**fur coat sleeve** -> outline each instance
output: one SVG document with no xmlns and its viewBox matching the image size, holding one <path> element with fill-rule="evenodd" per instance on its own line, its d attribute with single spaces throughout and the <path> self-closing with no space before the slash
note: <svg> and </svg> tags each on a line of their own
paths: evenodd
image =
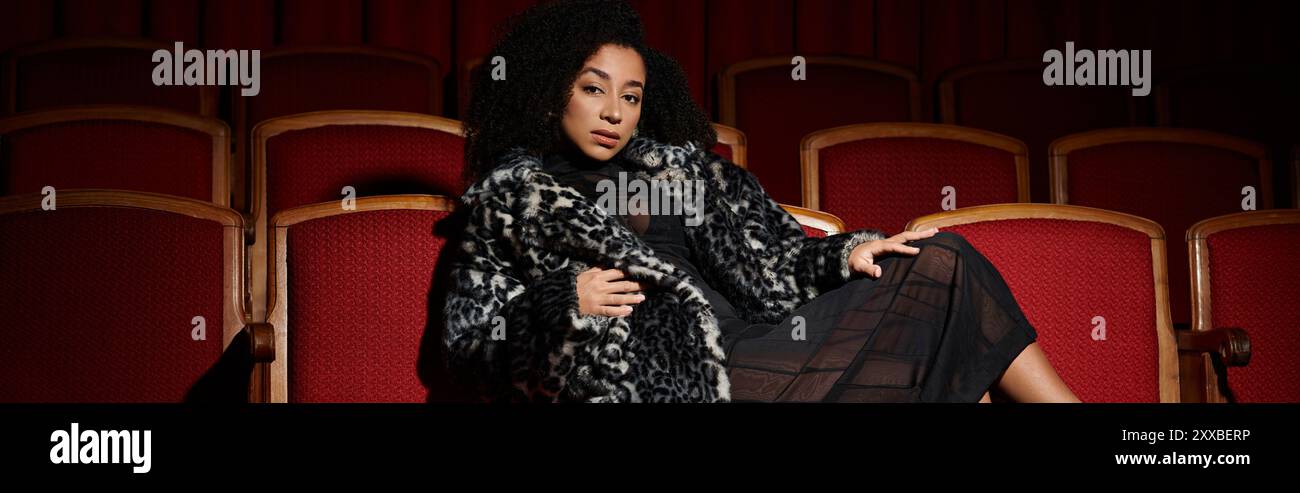
<svg viewBox="0 0 1300 493">
<path fill-rule="evenodd" d="M 706 195 L 704 221 L 699 227 L 687 228 L 695 263 L 711 286 L 722 293 L 752 322 L 775 323 L 783 319 L 793 310 L 825 292 L 841 286 L 853 276 L 847 258 L 854 247 L 863 242 L 886 238 L 882 231 L 863 229 L 820 238 L 807 236 L 796 220 L 766 193 L 752 174 L 714 153 L 701 151 L 702 165 L 698 168 L 713 192 Z"/>
</svg>

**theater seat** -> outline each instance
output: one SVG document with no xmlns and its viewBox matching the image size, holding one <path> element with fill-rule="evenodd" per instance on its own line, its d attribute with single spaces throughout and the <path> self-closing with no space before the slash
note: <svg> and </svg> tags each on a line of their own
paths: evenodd
<svg viewBox="0 0 1300 493">
<path fill-rule="evenodd" d="M 1036 59 L 982 63 L 956 68 L 941 76 L 938 88 L 942 123 L 982 129 L 1013 137 L 1025 143 L 1029 152 L 1031 200 L 1035 202 L 1049 202 L 1048 163 L 1046 159 L 1048 147 L 1053 140 L 1070 134 L 1089 130 L 1141 124 L 1144 117 L 1138 113 L 1143 98 L 1132 96 L 1130 87 L 1083 86 L 1048 86 L 1043 83 L 1044 63 Z"/>
<path fill-rule="evenodd" d="M 304 205 L 342 199 L 347 186 L 356 197 L 397 194 L 460 195 L 465 186 L 462 179 L 464 143 L 460 122 L 430 115 L 380 111 L 326 111 L 280 117 L 259 124 L 253 131 L 253 211 L 255 240 L 250 250 L 250 282 L 255 316 L 260 317 L 265 313 L 263 286 L 268 219 L 281 211 Z"/>
<path fill-rule="evenodd" d="M 713 122 L 713 127 L 717 133 L 717 145 L 711 150 L 727 160 L 732 162 L 742 169 L 747 167 L 747 141 L 744 133 L 735 128 Z"/>
<path fill-rule="evenodd" d="M 250 166 L 249 130 L 261 122 L 278 117 L 309 112 L 332 110 L 375 110 L 440 115 L 442 110 L 442 91 L 438 61 L 423 55 L 399 50 L 359 46 L 303 46 L 263 52 L 262 59 L 260 95 L 248 97 L 236 96 L 234 103 L 234 119 L 238 136 L 236 154 L 242 166 Z M 248 205 L 240 195 L 235 204 L 238 210 L 247 210 Z M 245 182 L 236 182 L 236 191 L 244 190 Z"/>
<path fill-rule="evenodd" d="M 0 119 L 0 193 L 8 195 L 40 192 L 47 185 L 57 189 L 100 188 L 160 193 L 206 201 L 224 206 L 229 204 L 229 180 L 230 140 L 228 127 L 219 120 L 166 110 L 129 106 L 102 106 L 96 105 L 35 111 Z"/>
<path fill-rule="evenodd" d="M 1205 220 L 1192 226 L 1186 233 L 1191 264 L 1193 320 L 1192 332 L 1182 337 L 1202 337 L 1215 327 L 1234 327 L 1248 332 L 1251 357 L 1248 366 L 1236 366 L 1213 360 L 1210 355 L 1196 355 L 1193 369 L 1207 376 L 1200 388 L 1184 389 L 1196 397 L 1209 402 L 1300 402 L 1300 297 L 1300 262 L 1296 261 L 1300 246 L 1300 209 L 1235 213 Z"/>
<path fill-rule="evenodd" d="M 153 72 L 156 66 L 152 54 L 159 49 L 175 51 L 172 44 L 140 39 L 92 38 L 67 38 L 22 46 L 7 52 L 4 61 L 5 87 L 8 92 L 4 97 L 4 111 L 9 114 L 53 107 L 98 104 L 140 105 L 214 117 L 217 112 L 219 88 L 212 86 L 156 86 L 153 81 Z"/>
<path fill-rule="evenodd" d="M 1259 144 L 1235 137 L 1198 130 L 1157 128 L 1118 128 L 1093 131 L 1064 137 L 1051 144 L 1053 202 L 1114 210 L 1154 220 L 1168 232 L 1184 232 L 1198 220 L 1243 211 L 1244 187 L 1253 187 L 1255 208 L 1268 209 L 1273 204 L 1271 166 L 1266 148 Z M 1185 250 L 1177 248 L 1169 251 L 1173 322 L 1181 327 L 1190 322 L 1190 287 L 1186 270 L 1180 267 L 1188 264 Z"/>
<path fill-rule="evenodd" d="M 910 219 L 951 208 L 1029 200 L 1026 145 L 1015 139 L 985 131 L 954 126 L 918 123 L 877 123 L 845 126 L 814 132 L 805 137 L 801 145 L 804 207 L 831 213 L 843 219 L 849 229 L 876 228 L 892 232 L 899 232 Z"/>
<path fill-rule="evenodd" d="M 1041 204 L 1001 204 L 972 207 L 920 217 L 907 225 L 908 231 L 920 231 L 935 227 L 960 234 L 995 265 L 1038 334 L 1038 343 L 1065 382 L 1083 402 L 1180 402 L 1178 344 L 1170 322 L 1165 257 L 1165 235 L 1158 223 L 1117 212 L 1076 206 Z"/>
<path fill-rule="evenodd" d="M 831 214 L 824 212 L 791 205 L 781 204 L 781 207 L 791 214 L 802 227 L 807 235 L 811 237 L 824 237 L 841 233 L 845 230 L 843 221 Z"/>
<path fill-rule="evenodd" d="M 806 80 L 792 80 L 791 56 L 780 56 L 746 60 L 727 67 L 718 77 L 721 124 L 741 129 L 748 137 L 747 169 L 754 173 L 767 192 L 779 203 L 795 203 L 799 201 L 798 145 L 802 137 L 816 130 L 856 123 L 918 121 L 922 119 L 920 87 L 916 74 L 907 68 L 877 61 L 846 57 L 822 56 L 805 56 Z"/>
<path fill-rule="evenodd" d="M 421 402 L 444 399 L 449 395 L 441 355 L 441 318 L 437 303 L 443 295 L 431 291 L 437 264 L 449 234 L 460 231 L 453 220 L 449 222 L 454 199 L 437 196 L 402 195 L 357 198 L 354 211 L 342 209 L 338 200 L 281 211 L 273 219 L 272 256 L 270 260 L 270 323 L 275 327 L 277 355 L 270 369 L 270 402 Z"/>
<path fill-rule="evenodd" d="M 0 285 L 0 318 L 6 320 L 0 332 L 0 402 L 180 402 L 215 368 L 225 349 L 245 330 L 256 333 L 263 361 L 271 356 L 269 327 L 245 329 L 242 275 L 242 218 L 234 211 L 204 202 L 155 194 L 99 190 L 61 190 L 52 196 L 30 194 L 0 198 L 0 266 L 6 278 Z M 249 373 L 237 375 L 238 400 L 247 400 Z"/>
</svg>

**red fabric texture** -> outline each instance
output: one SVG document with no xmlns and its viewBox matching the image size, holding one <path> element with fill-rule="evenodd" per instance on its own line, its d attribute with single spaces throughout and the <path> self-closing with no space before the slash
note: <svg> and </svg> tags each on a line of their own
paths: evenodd
<svg viewBox="0 0 1300 493">
<path fill-rule="evenodd" d="M 827 236 L 826 232 L 820 229 L 813 227 L 801 224 L 801 226 L 807 236 L 811 237 L 815 237 L 822 238 Z"/>
<path fill-rule="evenodd" d="M 462 192 L 463 138 L 440 131 L 422 128 L 375 125 L 333 125 L 283 133 L 267 140 L 267 175 L 268 219 L 277 212 L 297 206 L 342 199 L 342 187 L 353 186 L 358 196 L 412 193 L 457 196 Z"/>
<path fill-rule="evenodd" d="M 16 110 L 23 111 L 60 106 L 87 104 L 124 104 L 157 107 L 192 113 L 200 113 L 200 86 L 155 86 L 151 77 L 156 64 L 151 61 L 153 50 L 117 48 L 83 48 L 41 53 L 19 59 L 17 67 Z"/>
<path fill-rule="evenodd" d="M 785 65 L 742 73 L 736 79 L 736 127 L 748 135 L 748 169 L 755 174 L 770 196 L 782 203 L 800 203 L 800 164 L 799 145 L 802 138 L 813 131 L 857 123 L 911 120 L 911 108 L 907 81 L 890 75 L 848 67 L 808 64 L 808 80 L 791 80 L 791 66 Z M 826 99 L 828 94 L 835 94 L 832 104 Z"/>
<path fill-rule="evenodd" d="M 321 53 L 280 56 L 262 59 L 261 90 L 259 96 L 247 98 L 249 128 L 266 119 L 303 112 L 325 110 L 384 110 L 429 113 L 433 99 L 432 88 L 437 76 L 425 66 L 401 60 L 357 54 Z"/>
<path fill-rule="evenodd" d="M 294 402 L 424 402 L 427 392 L 420 380 L 417 364 L 429 312 L 429 295 L 435 264 L 446 239 L 432 234 L 436 223 L 446 217 L 447 213 L 430 211 L 393 210 L 346 214 L 308 221 L 291 227 L 288 233 L 288 280 L 289 401 Z M 441 331 L 432 331 L 428 337 L 441 337 Z"/>
<path fill-rule="evenodd" d="M 0 136 L 3 146 L 0 155 L 0 191 L 8 195 L 40 192 L 44 186 L 53 186 L 57 189 L 84 188 L 107 188 L 168 194 L 206 201 L 212 201 L 212 136 L 191 129 L 149 122 L 118 120 L 88 120 L 54 123 L 25 129 Z"/>
<path fill-rule="evenodd" d="M 1155 298 L 1150 241 L 1145 234 L 1122 227 L 1093 222 L 1039 219 L 1019 219 L 983 222 L 943 228 L 963 235 L 997 267 L 1038 335 L 1038 341 L 1060 377 L 1083 402 L 1159 402 L 1158 363 Z M 1094 340 L 1095 317 L 1104 317 L 1106 340 Z"/>
<path fill-rule="evenodd" d="M 123 208 L 59 208 L 53 211 L 37 211 L 0 215 L 0 269 L 7 279 L 0 286 L 0 315 L 6 320 L 0 338 L 0 402 L 178 402 L 205 371 L 214 364 L 222 352 L 223 324 L 223 228 L 218 223 L 165 212 Z M 204 317 L 206 340 L 193 340 L 191 320 L 196 316 Z"/>
<path fill-rule="evenodd" d="M 1300 224 L 1247 227 L 1215 233 L 1208 238 L 1210 261 L 1211 324 L 1215 327 L 1235 327 L 1245 329 L 1250 337 L 1252 352 L 1251 360 L 1246 367 L 1232 367 L 1228 368 L 1229 384 L 1238 402 L 1300 402 L 1300 312 L 1300 262 L 1295 262 L 1296 252 L 1300 252 Z"/>
<path fill-rule="evenodd" d="M 1213 147 L 1173 143 L 1141 142 L 1097 146 L 1072 152 L 1068 157 L 1068 197 L 1071 204 L 1114 210 L 1154 220 L 1164 228 L 1171 245 L 1178 245 L 1191 225 L 1203 219 L 1242 211 L 1242 187 L 1255 186 L 1257 207 L 1268 208 L 1260 195 L 1259 163 L 1248 156 Z M 1175 323 L 1189 323 L 1191 319 L 1187 248 L 1168 248 L 1168 258 L 1172 316 Z"/>
<path fill-rule="evenodd" d="M 854 141 L 823 148 L 819 155 L 820 209 L 840 217 L 848 229 L 875 228 L 898 233 L 912 218 L 943 211 L 944 187 L 954 187 L 956 207 L 1017 202 L 1017 181 L 1013 154 L 999 149 L 971 143 L 930 138 L 877 138 Z"/>
<path fill-rule="evenodd" d="M 734 157 L 731 146 L 726 144 L 721 143 L 717 143 L 711 151 L 719 155 L 728 161 L 732 161 Z"/>
</svg>

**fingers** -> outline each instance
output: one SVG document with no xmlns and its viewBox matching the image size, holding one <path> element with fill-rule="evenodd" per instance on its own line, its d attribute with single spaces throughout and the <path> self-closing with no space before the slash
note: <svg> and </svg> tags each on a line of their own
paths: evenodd
<svg viewBox="0 0 1300 493">
<path fill-rule="evenodd" d="M 882 242 L 877 245 L 875 253 L 877 255 L 884 253 L 895 253 L 911 255 L 915 255 L 920 252 L 920 248 L 906 245 L 895 242 Z"/>
<path fill-rule="evenodd" d="M 633 310 L 631 306 L 612 306 L 606 305 L 598 307 L 597 311 L 599 315 L 610 317 L 621 317 L 630 315 Z"/>
<path fill-rule="evenodd" d="M 612 281 L 624 278 L 624 273 L 618 269 L 602 269 L 596 274 L 595 279 L 602 281 Z"/>
<path fill-rule="evenodd" d="M 621 281 L 617 282 L 610 282 L 599 285 L 596 287 L 596 291 L 600 293 L 630 293 L 644 290 L 640 283 L 633 281 Z"/>
<path fill-rule="evenodd" d="M 933 236 L 938 232 L 938 228 L 932 228 L 922 231 L 906 231 L 889 238 L 889 241 L 904 242 L 928 238 Z"/>
<path fill-rule="evenodd" d="M 602 305 L 632 305 L 637 304 L 645 300 L 645 296 L 639 294 L 635 295 L 627 294 L 610 294 L 603 297 Z"/>
</svg>

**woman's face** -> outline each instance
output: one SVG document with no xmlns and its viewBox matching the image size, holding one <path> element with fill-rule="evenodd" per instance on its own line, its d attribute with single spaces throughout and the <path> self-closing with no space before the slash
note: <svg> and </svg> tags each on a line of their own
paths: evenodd
<svg viewBox="0 0 1300 493">
<path fill-rule="evenodd" d="M 634 49 L 607 43 L 586 61 L 575 82 L 562 121 L 563 129 L 568 139 L 587 156 L 598 161 L 606 161 L 619 153 L 628 142 L 639 121 L 645 80 L 645 68 L 642 58 Z"/>
</svg>

